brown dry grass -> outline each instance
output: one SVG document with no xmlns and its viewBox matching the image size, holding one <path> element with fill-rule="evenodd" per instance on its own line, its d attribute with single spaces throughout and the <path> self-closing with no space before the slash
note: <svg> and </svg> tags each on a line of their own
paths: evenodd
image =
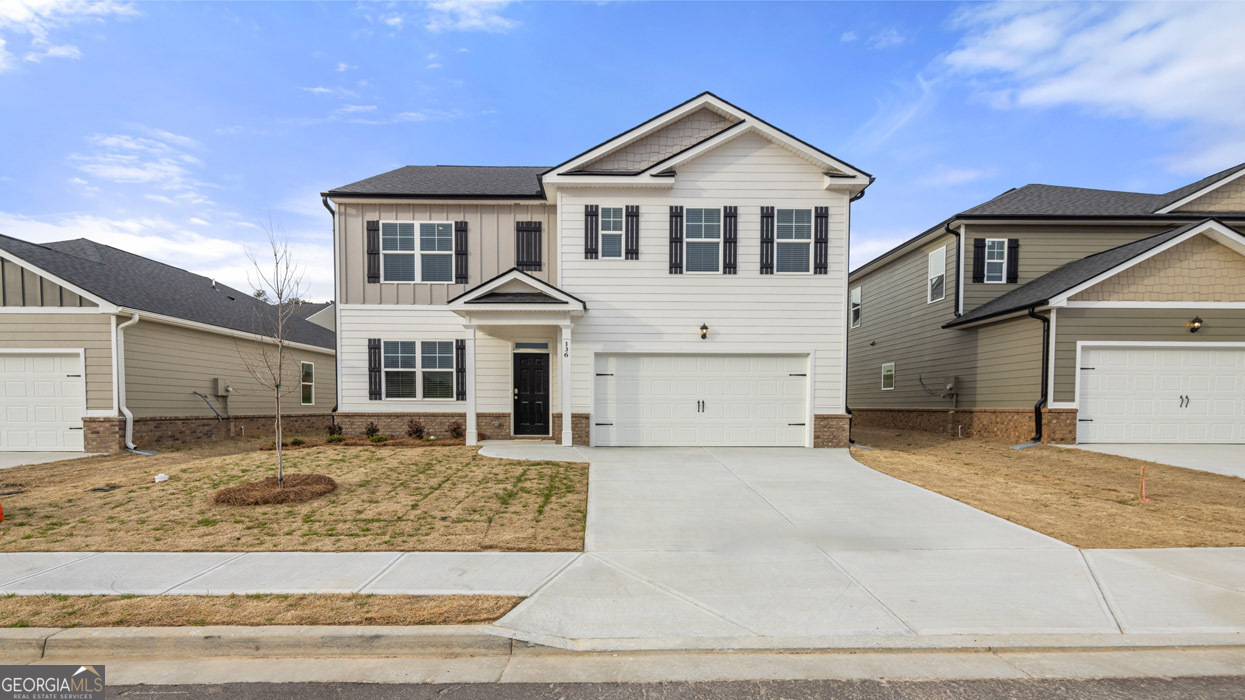
<svg viewBox="0 0 1245 700">
<path fill-rule="evenodd" d="M 305 503 L 333 492 L 338 487 L 334 480 L 324 475 L 291 473 L 284 475 L 281 479 L 274 477 L 244 483 L 219 489 L 213 496 L 213 502 L 218 505 L 246 506 Z"/>
<path fill-rule="evenodd" d="M 1012 451 L 1008 443 L 983 439 L 955 439 L 942 435 L 910 431 L 855 429 L 852 434 L 857 443 L 876 448 L 872 450 L 852 449 L 852 457 L 872 468 L 944 495 L 1081 548 L 1226 547 L 1245 545 L 1245 483 L 1243 479 L 1087 451 L 1047 446 Z M 1139 499 L 1139 472 L 1145 465 L 1148 503 Z"/>
<path fill-rule="evenodd" d="M 582 551 L 589 466 L 581 463 L 511 461 L 481 456 L 470 447 L 354 447 L 334 445 L 291 450 L 285 454 L 286 471 L 323 474 L 338 482 L 338 491 L 308 503 L 242 507 L 213 505 L 212 496 L 217 489 L 275 475 L 275 453 L 258 451 L 256 443 L 229 442 L 146 457 L 126 453 L 6 469 L 0 480 L 21 485 L 26 492 L 2 498 L 6 520 L 0 527 L 0 551 Z M 107 492 L 89 492 L 93 488 L 116 484 L 123 488 Z M 153 484 L 156 473 L 169 474 L 169 482 Z"/>
<path fill-rule="evenodd" d="M 0 627 L 169 627 L 219 625 L 445 625 L 491 623 L 509 612 L 522 598 L 498 596 L 325 595 L 271 595 L 189 596 L 74 596 L 52 595 L 0 597 Z"/>
</svg>

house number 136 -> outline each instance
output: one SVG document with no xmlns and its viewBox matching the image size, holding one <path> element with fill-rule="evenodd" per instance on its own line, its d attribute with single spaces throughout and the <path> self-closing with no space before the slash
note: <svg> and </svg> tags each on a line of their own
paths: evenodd
<svg viewBox="0 0 1245 700">
<path fill-rule="evenodd" d="M 564 341 L 563 356 L 565 358 L 569 358 L 570 350 L 570 345 L 569 341 Z"/>
</svg>

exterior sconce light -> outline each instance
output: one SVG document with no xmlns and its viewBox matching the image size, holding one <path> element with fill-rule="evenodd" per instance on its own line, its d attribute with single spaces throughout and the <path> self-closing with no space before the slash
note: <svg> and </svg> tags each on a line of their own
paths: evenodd
<svg viewBox="0 0 1245 700">
<path fill-rule="evenodd" d="M 1196 317 L 1188 324 L 1191 333 L 1196 333 L 1203 325 L 1203 321 L 1200 317 Z"/>
<path fill-rule="evenodd" d="M 700 337 L 702 340 L 707 338 L 709 331 L 709 327 L 705 324 L 703 322 L 700 328 L 699 327 Z"/>
</svg>

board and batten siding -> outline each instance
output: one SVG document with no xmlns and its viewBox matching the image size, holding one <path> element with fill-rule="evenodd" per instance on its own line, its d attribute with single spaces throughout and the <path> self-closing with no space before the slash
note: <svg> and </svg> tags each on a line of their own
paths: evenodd
<svg viewBox="0 0 1245 700">
<path fill-rule="evenodd" d="M 87 313 L 5 313 L 0 310 L 0 349 L 61 349 L 72 350 L 83 349 L 85 359 L 86 411 L 111 411 L 113 406 L 112 379 L 112 319 L 110 315 Z"/>
<path fill-rule="evenodd" d="M 273 392 L 262 387 L 247 369 L 247 362 L 257 362 L 260 343 L 217 333 L 165 324 L 145 319 L 124 330 L 124 353 L 127 406 L 136 417 L 180 416 L 213 417 L 212 411 L 196 391 L 208 396 L 222 415 L 260 415 L 273 413 Z M 334 356 L 331 350 L 317 352 L 290 347 L 286 352 L 286 362 L 289 368 L 285 383 L 289 391 L 282 396 L 283 414 L 328 413 L 335 404 L 336 380 Z M 315 405 L 301 406 L 299 373 L 302 360 L 314 363 L 315 383 Z M 225 378 L 234 389 L 227 399 L 214 396 L 214 379 Z"/>
<path fill-rule="evenodd" d="M 1077 341 L 1121 341 L 1162 343 L 1245 342 L 1245 309 L 1200 308 L 1192 301 L 1187 308 L 1061 308 L 1056 311 L 1055 335 L 1054 401 L 1072 403 L 1075 399 Z M 1191 333 L 1188 324 L 1195 316 L 1202 318 L 1204 326 L 1196 333 Z"/>
<path fill-rule="evenodd" d="M 78 294 L 8 260 L 0 259 L 0 306 L 15 307 L 97 307 L 95 302 L 82 298 Z"/>
<path fill-rule="evenodd" d="M 542 269 L 528 273 L 549 283 L 556 283 L 556 237 L 555 206 L 547 204 L 363 203 L 344 200 L 338 203 L 337 226 L 339 304 L 443 304 L 467 290 L 515 267 L 515 221 L 542 221 Z M 368 220 L 391 221 L 468 221 L 468 281 L 467 285 L 442 283 L 367 283 L 365 228 Z"/>
<path fill-rule="evenodd" d="M 573 324 L 572 408 L 577 414 L 591 411 L 593 374 L 592 352 L 681 353 L 815 353 L 812 386 L 815 414 L 842 414 L 844 407 L 848 194 L 824 189 L 824 175 L 816 166 L 756 135 L 746 134 L 679 166 L 675 183 L 671 189 L 564 189 L 559 220 L 564 238 L 562 288 L 586 302 L 588 311 Z M 693 207 L 738 206 L 738 274 L 669 274 L 669 206 Z M 809 208 L 828 206 L 828 275 L 760 275 L 760 207 Z M 607 206 L 639 205 L 639 260 L 584 259 L 584 207 L 588 204 Z M 710 328 L 708 340 L 701 340 L 698 329 L 704 323 Z"/>
<path fill-rule="evenodd" d="M 394 399 L 386 400 L 368 400 L 367 340 L 374 338 L 384 341 L 445 341 L 471 338 L 470 331 L 464 328 L 462 317 L 446 308 L 394 308 L 389 310 L 341 308 L 340 358 L 342 377 L 340 412 L 401 412 L 424 413 L 461 412 L 466 410 L 467 401 Z M 559 411 L 559 375 L 556 349 L 556 330 L 548 327 L 533 327 L 529 331 L 508 327 L 518 333 L 512 337 L 495 337 L 478 328 L 475 335 L 477 413 L 510 413 L 513 405 L 513 341 L 549 342 L 551 358 L 550 389 L 551 415 Z"/>
</svg>

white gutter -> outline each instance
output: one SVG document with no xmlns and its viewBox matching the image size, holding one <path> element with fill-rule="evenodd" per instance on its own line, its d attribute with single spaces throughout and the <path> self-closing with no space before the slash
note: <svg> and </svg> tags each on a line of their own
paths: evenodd
<svg viewBox="0 0 1245 700">
<path fill-rule="evenodd" d="M 130 319 L 116 327 L 116 348 L 115 365 L 117 369 L 115 377 L 117 384 L 119 409 L 125 418 L 125 445 L 127 450 L 138 450 L 132 440 L 133 430 L 133 416 L 126 405 L 126 395 L 124 351 L 124 329 L 137 323 L 141 318 L 135 312 Z"/>
</svg>

